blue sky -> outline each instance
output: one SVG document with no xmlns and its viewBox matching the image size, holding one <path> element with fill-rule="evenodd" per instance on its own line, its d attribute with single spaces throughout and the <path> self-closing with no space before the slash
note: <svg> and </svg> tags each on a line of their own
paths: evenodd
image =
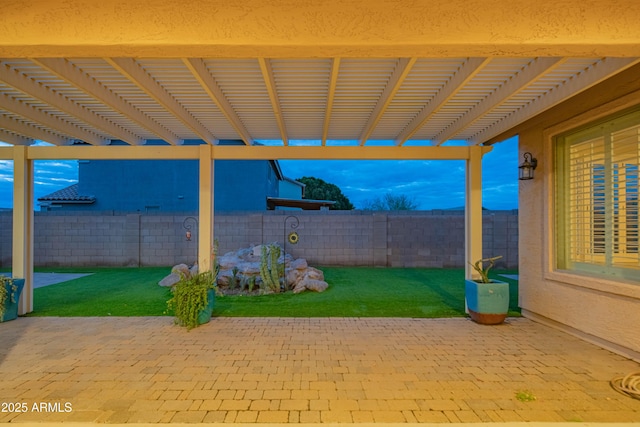
<svg viewBox="0 0 640 427">
<path fill-rule="evenodd" d="M 406 195 L 416 203 L 419 209 L 446 209 L 464 206 L 465 180 L 465 168 L 464 161 L 328 161 L 298 161 L 284 160 L 279 162 L 285 176 L 295 179 L 305 176 L 316 177 L 337 185 L 357 208 L 361 208 L 367 201 L 388 193 L 395 195 Z M 517 138 L 513 138 L 494 145 L 494 149 L 483 157 L 483 206 L 489 209 L 517 209 L 518 175 L 518 157 Z M 38 198 L 77 182 L 77 161 L 36 161 L 34 167 L 34 194 Z M 0 160 L 0 208 L 8 208 L 12 206 L 12 162 Z"/>
</svg>

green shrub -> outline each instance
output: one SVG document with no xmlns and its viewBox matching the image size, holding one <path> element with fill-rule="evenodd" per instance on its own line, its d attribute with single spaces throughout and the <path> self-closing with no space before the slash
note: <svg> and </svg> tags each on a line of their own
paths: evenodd
<svg viewBox="0 0 640 427">
<path fill-rule="evenodd" d="M 208 291 L 215 288 L 215 276 L 211 271 L 203 272 L 191 277 L 184 277 L 172 288 L 172 296 L 167 302 L 167 306 L 169 310 L 173 310 L 176 318 L 176 324 L 187 327 L 188 330 L 198 326 L 198 318 L 201 311 L 204 310 L 208 303 Z"/>
<path fill-rule="evenodd" d="M 16 298 L 18 287 L 12 279 L 3 275 L 0 275 L 0 319 L 4 318 L 5 312 L 5 308 L 7 303 L 17 303 Z M 7 284 L 10 290 L 8 293 L 7 289 Z"/>
</svg>

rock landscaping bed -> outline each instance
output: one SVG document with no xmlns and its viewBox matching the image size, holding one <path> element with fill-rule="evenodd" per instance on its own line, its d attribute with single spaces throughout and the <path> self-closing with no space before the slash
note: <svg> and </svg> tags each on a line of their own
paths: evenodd
<svg viewBox="0 0 640 427">
<path fill-rule="evenodd" d="M 300 293 L 306 291 L 322 292 L 327 289 L 328 285 L 321 270 L 310 266 L 304 258 L 294 259 L 292 255 L 287 253 L 283 257 L 281 248 L 277 243 L 267 245 L 258 245 L 225 254 L 217 258 L 217 262 L 220 268 L 217 277 L 218 292 L 227 295 L 260 295 L 290 291 L 294 293 Z M 197 274 L 197 265 L 190 267 L 185 264 L 180 264 L 173 267 L 171 273 L 159 282 L 159 286 L 172 286 L 180 280 L 181 275 L 187 276 Z"/>
</svg>

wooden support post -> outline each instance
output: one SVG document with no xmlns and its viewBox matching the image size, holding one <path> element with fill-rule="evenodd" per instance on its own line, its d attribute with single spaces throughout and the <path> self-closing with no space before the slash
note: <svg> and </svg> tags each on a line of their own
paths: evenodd
<svg viewBox="0 0 640 427">
<path fill-rule="evenodd" d="M 211 257 L 214 245 L 214 161 L 212 157 L 212 151 L 213 147 L 210 145 L 201 145 L 199 148 L 199 216 L 198 239 L 198 255 L 199 271 L 206 271 L 211 270 L 213 266 Z"/>
<path fill-rule="evenodd" d="M 482 163 L 483 147 L 475 146 L 477 147 L 470 147 L 470 157 L 466 161 L 466 192 L 465 215 L 465 277 L 468 279 L 475 279 L 480 276 L 473 269 L 470 264 L 482 258 L 483 225 L 482 216 Z"/>
<path fill-rule="evenodd" d="M 25 285 L 19 303 L 18 314 L 22 315 L 33 311 L 33 270 L 34 266 L 33 255 L 34 238 L 33 233 L 34 226 L 33 185 L 33 161 L 27 158 L 27 146 L 14 146 L 13 151 L 14 180 L 13 187 L 13 231 L 12 254 L 12 277 L 17 278 L 25 278 Z"/>
</svg>

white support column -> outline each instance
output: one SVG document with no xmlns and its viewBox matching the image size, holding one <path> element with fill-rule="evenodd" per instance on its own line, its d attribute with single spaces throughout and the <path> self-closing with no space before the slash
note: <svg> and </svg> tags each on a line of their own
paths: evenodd
<svg viewBox="0 0 640 427">
<path fill-rule="evenodd" d="M 198 239 L 198 257 L 199 271 L 207 271 L 212 269 L 212 261 L 211 256 L 214 243 L 214 161 L 212 158 L 212 146 L 207 144 L 199 146 L 199 216 Z"/>
<path fill-rule="evenodd" d="M 482 231 L 483 227 L 482 216 L 482 162 L 483 148 L 479 146 L 469 147 L 470 153 L 469 159 L 466 162 L 466 192 L 465 215 L 465 277 L 468 279 L 480 278 L 470 264 L 482 258 L 482 241 L 483 235 Z"/>
<path fill-rule="evenodd" d="M 25 279 L 25 286 L 21 295 L 18 308 L 18 314 L 25 314 L 33 311 L 33 250 L 34 242 L 33 231 L 34 227 L 33 194 L 33 161 L 27 159 L 27 146 L 14 146 L 13 151 L 14 179 L 13 192 L 13 231 L 12 254 L 12 277 Z"/>
</svg>

